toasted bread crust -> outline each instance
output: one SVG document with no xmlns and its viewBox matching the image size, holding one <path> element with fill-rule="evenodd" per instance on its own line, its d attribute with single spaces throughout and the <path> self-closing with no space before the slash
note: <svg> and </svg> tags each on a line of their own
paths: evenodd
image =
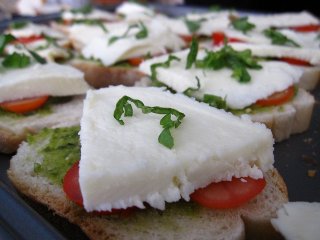
<svg viewBox="0 0 320 240">
<path fill-rule="evenodd" d="M 144 75 L 144 74 L 134 68 L 116 67 L 109 67 L 100 65 L 93 62 L 85 61 L 72 61 L 70 64 L 83 72 L 85 76 L 87 83 L 95 88 L 99 88 L 106 87 L 110 85 L 120 85 L 133 86 L 135 82 L 139 81 Z"/>
<path fill-rule="evenodd" d="M 19 145 L 24 139 L 26 135 L 26 133 L 20 134 L 16 134 L 8 129 L 0 128 L 0 152 L 8 154 L 12 153 L 16 151 Z"/>
</svg>

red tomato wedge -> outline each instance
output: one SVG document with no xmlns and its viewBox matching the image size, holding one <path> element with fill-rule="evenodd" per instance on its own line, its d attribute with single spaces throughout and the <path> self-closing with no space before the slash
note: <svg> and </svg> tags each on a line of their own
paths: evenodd
<svg viewBox="0 0 320 240">
<path fill-rule="evenodd" d="M 224 44 L 225 38 L 226 40 L 226 41 L 230 43 L 241 42 L 246 42 L 242 40 L 239 40 L 241 39 L 231 37 L 229 38 L 222 32 L 214 32 L 212 35 L 213 46 L 214 45 L 218 46 L 219 45 Z"/>
<path fill-rule="evenodd" d="M 254 179 L 247 177 L 243 178 L 234 178 L 230 181 L 224 181 L 216 183 L 212 183 L 206 187 L 197 190 L 191 195 L 191 199 L 196 202 L 203 206 L 208 208 L 221 209 L 233 208 L 238 207 L 247 202 L 256 196 L 265 188 L 266 182 L 264 179 Z"/>
<path fill-rule="evenodd" d="M 35 34 L 35 36 L 25 37 L 21 37 L 16 40 L 18 42 L 24 44 L 33 43 L 31 42 L 37 41 L 43 39 L 44 39 L 44 37 L 40 35 L 36 36 Z"/>
<path fill-rule="evenodd" d="M 320 30 L 320 25 L 318 24 L 312 24 L 308 25 L 305 25 L 301 26 L 291 27 L 290 29 L 300 32 L 315 32 Z"/>
<path fill-rule="evenodd" d="M 277 92 L 268 97 L 269 98 L 258 100 L 256 103 L 256 105 L 263 106 L 261 107 L 268 106 L 274 106 L 281 105 L 289 101 L 294 97 L 295 91 L 294 86 L 292 86 L 287 89 L 283 91 L 279 92 Z"/>
<path fill-rule="evenodd" d="M 83 199 L 80 188 L 79 179 L 79 161 L 77 161 L 77 162 L 73 164 L 66 174 L 63 181 L 63 189 L 67 197 L 78 205 L 83 207 Z M 122 209 L 114 209 L 111 211 L 97 211 L 91 212 L 94 214 L 102 215 L 117 214 L 123 217 L 126 217 L 132 214 L 135 209 L 136 208 L 130 207 L 132 208 Z"/>
<path fill-rule="evenodd" d="M 128 62 L 133 66 L 138 66 L 142 63 L 144 59 L 140 57 L 134 57 L 136 58 L 132 58 L 128 59 Z"/>
<path fill-rule="evenodd" d="M 293 65 L 304 66 L 311 66 L 311 64 L 309 62 L 302 60 L 294 58 L 285 57 L 281 57 L 283 58 L 280 58 L 280 60 L 288 63 Z"/>
<path fill-rule="evenodd" d="M 50 96 L 40 96 L 42 97 L 37 97 L 24 99 L 20 100 L 10 101 L 0 103 L 0 108 L 1 108 L 7 111 L 21 114 L 30 112 L 35 110 L 39 108 L 44 105 L 47 101 L 49 97 Z"/>
<path fill-rule="evenodd" d="M 181 38 L 187 43 L 191 43 L 193 38 L 193 36 L 191 35 L 180 35 Z"/>
</svg>

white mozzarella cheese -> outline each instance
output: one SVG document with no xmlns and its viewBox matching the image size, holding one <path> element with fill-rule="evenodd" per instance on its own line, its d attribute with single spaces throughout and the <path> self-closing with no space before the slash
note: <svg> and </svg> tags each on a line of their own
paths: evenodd
<svg viewBox="0 0 320 240">
<path fill-rule="evenodd" d="M 228 106 L 235 109 L 241 109 L 255 103 L 257 100 L 265 98 L 276 92 L 285 90 L 290 86 L 298 82 L 302 74 L 302 70 L 291 66 L 287 63 L 270 61 L 268 62 L 258 62 L 263 68 L 259 70 L 254 70 L 248 69 L 251 79 L 250 83 L 240 83 L 235 79 L 231 77 L 232 73 L 230 69 L 225 68 L 217 71 L 200 69 L 193 66 L 191 69 L 185 69 L 188 50 L 173 54 L 182 60 L 171 62 L 170 68 L 166 68 L 160 67 L 156 69 L 157 75 L 157 79 L 178 92 L 183 92 L 189 88 L 197 88 L 197 82 L 196 77 L 198 77 L 200 81 L 200 90 L 194 92 L 194 96 L 202 98 L 204 94 L 213 94 L 225 98 Z M 160 62 L 164 62 L 168 59 L 168 55 L 144 61 L 140 66 L 140 71 L 141 71 L 149 75 L 151 74 L 151 65 Z M 198 54 L 198 59 L 204 58 L 205 54 L 204 50 L 200 50 Z"/>
<path fill-rule="evenodd" d="M 254 15 L 249 15 L 248 17 L 248 21 L 255 24 L 258 28 L 280 27 L 290 27 L 307 25 L 314 24 L 319 24 L 319 19 L 309 13 L 310 12 L 302 11 L 304 12 L 296 13 L 284 13 L 276 14 L 262 15 L 258 14 Z"/>
<path fill-rule="evenodd" d="M 262 178 L 262 172 L 272 168 L 273 160 L 273 140 L 271 132 L 264 125 L 251 122 L 247 119 L 241 119 L 223 111 L 212 108 L 205 104 L 197 102 L 181 94 L 172 94 L 159 88 L 128 87 L 118 86 L 88 92 L 84 105 L 80 136 L 81 144 L 81 155 L 79 175 L 80 188 L 84 201 L 84 206 L 87 211 L 100 210 L 110 210 L 114 208 L 126 208 L 132 206 L 143 208 L 145 202 L 158 209 L 165 209 L 165 202 L 173 202 L 183 198 L 189 201 L 189 195 L 196 189 L 221 180 L 230 180 L 233 176 L 240 177 L 249 176 L 255 178 Z M 150 106 L 170 107 L 184 113 L 185 117 L 178 129 L 171 130 L 174 140 L 174 149 L 169 149 L 158 143 L 158 137 L 162 129 L 160 125 L 161 114 L 144 114 L 138 109 L 134 107 L 133 117 L 124 119 L 125 124 L 121 125 L 114 119 L 113 114 L 117 101 L 125 95 L 141 100 L 145 105 Z"/>
<path fill-rule="evenodd" d="M 259 44 L 266 44 L 273 45 L 271 39 L 265 36 L 263 32 L 257 31 L 256 30 L 248 32 L 245 34 L 242 32 L 232 28 L 230 28 L 223 30 L 223 31 L 228 38 L 235 38 L 243 41 L 248 43 Z M 317 37 L 317 33 L 302 33 L 296 32 L 292 30 L 286 29 L 282 29 L 284 30 L 277 30 L 281 33 L 287 37 L 295 42 L 302 47 L 305 48 L 319 49 L 320 42 L 318 38 Z"/>
<path fill-rule="evenodd" d="M 90 88 L 84 80 L 83 73 L 73 67 L 55 64 L 56 63 L 50 63 L 46 64 L 36 64 L 20 69 L 7 70 L 2 68 L 0 75 L 0 102 L 25 98 L 47 95 L 54 96 L 65 96 L 83 94 Z"/>
<path fill-rule="evenodd" d="M 320 203 L 316 202 L 308 203 L 310 202 L 290 202 L 283 205 L 284 206 L 277 211 L 277 218 L 270 220 L 275 229 L 281 233 L 287 240 L 301 240 L 306 239 L 311 240 L 315 240 L 319 239 L 320 233 L 320 221 L 319 223 L 320 215 Z"/>
<path fill-rule="evenodd" d="M 223 31 L 229 26 L 230 22 L 228 15 L 218 15 L 217 17 L 200 20 L 195 20 L 189 19 L 192 21 L 198 21 L 200 25 L 199 29 L 196 32 L 197 35 L 211 36 L 213 32 L 218 31 Z M 190 35 L 192 34 L 189 30 L 186 24 L 186 20 L 181 18 L 180 19 L 176 19 L 160 16 L 156 17 L 164 24 L 173 32 L 180 35 Z"/>
<path fill-rule="evenodd" d="M 116 8 L 116 13 L 126 16 L 124 17 L 130 17 L 130 15 L 139 15 L 144 16 L 142 15 L 149 16 L 149 17 L 155 15 L 155 13 L 152 9 L 137 3 L 131 2 L 125 2 Z"/>
<path fill-rule="evenodd" d="M 148 35 L 146 38 L 138 39 L 135 36 L 140 29 L 135 28 L 131 30 L 127 37 L 119 39 L 113 43 L 109 44 L 110 39 L 115 36 L 122 36 L 127 31 L 128 27 L 115 29 L 114 31 L 110 31 L 106 37 L 98 37 L 94 39 L 82 49 L 83 57 L 99 59 L 104 63 L 102 64 L 109 66 L 119 61 L 128 59 L 132 57 L 142 56 L 149 52 L 150 54 L 166 53 L 167 48 L 176 51 L 182 48 L 185 44 L 177 35 L 173 33 L 159 21 L 155 20 L 146 25 Z"/>
<path fill-rule="evenodd" d="M 36 51 L 37 54 L 44 58 L 48 61 L 54 62 L 57 58 L 61 59 L 65 59 L 69 57 L 70 55 L 67 50 L 61 47 L 59 47 L 53 44 L 48 45 L 48 42 L 44 39 L 43 39 L 25 45 L 29 50 Z M 30 56 L 32 55 L 26 50 L 26 48 L 19 44 L 14 44 L 16 45 L 10 45 L 6 46 L 6 51 L 9 55 L 15 52 L 22 53 L 23 53 Z"/>
<path fill-rule="evenodd" d="M 11 34 L 17 38 L 26 37 L 38 36 L 43 34 L 49 36 L 53 38 L 60 38 L 58 39 L 65 38 L 65 37 L 62 33 L 48 26 L 40 24 L 28 23 L 26 26 L 20 29 L 8 29 L 6 32 Z"/>
<path fill-rule="evenodd" d="M 195 20 L 207 19 L 211 19 L 223 16 L 236 16 L 240 15 L 235 11 L 232 10 L 228 11 L 215 11 L 200 13 L 190 13 L 186 14 L 186 18 L 190 20 Z"/>
<path fill-rule="evenodd" d="M 250 49 L 252 51 L 253 55 L 261 57 L 277 57 L 275 58 L 287 57 L 294 58 L 306 61 L 313 65 L 320 65 L 320 48 L 319 50 L 313 49 L 299 48 L 295 48 L 283 46 L 275 45 L 256 44 L 238 43 L 230 43 L 230 44 L 234 49 L 238 51 L 242 51 L 246 49 Z"/>
<path fill-rule="evenodd" d="M 70 11 L 66 11 L 62 13 L 62 19 L 67 21 L 78 20 L 89 19 L 100 20 L 113 21 L 118 19 L 116 15 L 112 13 L 99 9 L 92 9 L 91 12 L 90 12 L 86 14 L 80 12 L 76 12 L 74 13 Z"/>
</svg>

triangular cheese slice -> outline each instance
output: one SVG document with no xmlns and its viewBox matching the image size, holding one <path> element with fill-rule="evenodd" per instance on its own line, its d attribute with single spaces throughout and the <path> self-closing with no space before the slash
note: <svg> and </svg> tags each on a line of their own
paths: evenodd
<svg viewBox="0 0 320 240">
<path fill-rule="evenodd" d="M 126 208 L 132 206 L 143 208 L 145 203 L 159 209 L 164 209 L 165 203 L 177 201 L 181 198 L 189 201 L 189 195 L 196 189 L 221 180 L 230 180 L 233 176 L 240 177 L 249 176 L 255 178 L 262 178 L 262 172 L 272 168 L 273 160 L 273 140 L 271 132 L 264 125 L 251 122 L 247 119 L 241 119 L 223 111 L 195 101 L 181 94 L 173 94 L 158 88 L 147 88 L 118 86 L 97 90 L 89 90 L 84 105 L 80 136 L 81 142 L 80 179 L 80 186 L 84 201 L 84 206 L 87 211 L 100 210 L 110 210 L 114 208 Z M 140 100 L 147 106 L 156 106 L 173 108 L 185 114 L 181 124 L 178 128 L 172 130 L 174 145 L 172 149 L 166 148 L 158 142 L 158 137 L 161 131 L 160 120 L 164 115 L 152 114 L 143 114 L 140 109 L 133 107 L 133 117 L 124 118 L 125 125 L 120 125 L 113 115 L 117 101 L 125 95 Z"/>
</svg>

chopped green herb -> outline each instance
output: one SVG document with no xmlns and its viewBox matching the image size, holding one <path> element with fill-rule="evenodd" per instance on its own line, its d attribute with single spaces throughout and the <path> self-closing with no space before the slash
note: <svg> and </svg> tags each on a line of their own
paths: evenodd
<svg viewBox="0 0 320 240">
<path fill-rule="evenodd" d="M 30 50 L 27 51 L 32 55 L 32 56 L 38 63 L 43 64 L 47 63 L 46 59 L 43 58 L 35 52 Z"/>
<path fill-rule="evenodd" d="M 113 44 L 117 40 L 129 37 L 129 32 L 133 29 L 137 28 L 140 30 L 134 35 L 136 38 L 137 39 L 142 39 L 147 37 L 148 35 L 148 31 L 145 25 L 141 22 L 138 22 L 140 23 L 130 25 L 124 34 L 120 36 L 112 36 L 109 40 L 109 45 Z"/>
<path fill-rule="evenodd" d="M 197 88 L 194 88 L 190 87 L 185 90 L 184 90 L 183 94 L 189 97 L 191 97 L 193 92 L 198 91 L 199 91 L 201 86 L 200 84 L 200 80 L 196 75 L 197 84 Z"/>
<path fill-rule="evenodd" d="M 219 70 L 226 67 L 227 68 L 232 69 L 233 72 L 232 77 L 236 79 L 240 82 L 243 83 L 249 82 L 252 79 L 247 70 L 247 68 L 252 69 L 260 69 L 262 68 L 255 59 L 254 59 L 250 50 L 239 51 L 235 51 L 231 46 L 226 45 L 220 50 L 215 52 L 207 51 L 207 54 L 204 59 L 196 61 L 196 67 L 199 68 L 208 69 Z"/>
<path fill-rule="evenodd" d="M 294 41 L 290 39 L 286 36 L 280 32 L 274 29 L 270 28 L 265 30 L 264 31 L 264 35 L 272 40 L 272 44 L 279 45 L 285 45 L 295 47 L 299 47 L 301 46 Z"/>
<path fill-rule="evenodd" d="M 168 59 L 164 62 L 160 63 L 155 63 L 151 65 L 151 78 L 152 80 L 156 80 L 157 79 L 156 74 L 157 76 L 156 69 L 160 67 L 166 68 L 169 68 L 172 61 L 177 60 L 175 61 L 180 61 L 180 58 L 177 57 L 173 55 L 169 55 Z"/>
<path fill-rule="evenodd" d="M 78 20 L 74 20 L 73 23 L 76 24 L 83 24 L 91 26 L 98 26 L 106 33 L 108 32 L 107 28 L 104 26 L 106 25 L 104 25 L 102 20 L 94 19 L 80 19 Z"/>
<path fill-rule="evenodd" d="M 200 29 L 201 25 L 202 22 L 206 21 L 206 19 L 192 20 L 185 19 L 185 21 L 184 21 L 190 33 L 194 33 L 198 31 Z"/>
<path fill-rule="evenodd" d="M 218 96 L 209 94 L 205 94 L 202 101 L 205 103 L 209 104 L 211 106 L 219 109 L 223 109 L 227 110 L 227 106 L 226 99 L 224 99 Z"/>
<path fill-rule="evenodd" d="M 192 40 L 189 53 L 188 53 L 186 65 L 186 69 L 190 69 L 192 66 L 192 65 L 196 60 L 198 52 L 199 45 L 197 40 L 193 37 Z"/>
<path fill-rule="evenodd" d="M 13 41 L 17 39 L 12 35 L 10 34 L 1 34 L 0 37 L 0 54 L 2 54 L 4 49 L 8 43 L 12 42 Z"/>
<path fill-rule="evenodd" d="M 3 66 L 7 68 L 23 68 L 27 67 L 30 63 L 30 57 L 24 54 L 20 54 L 15 52 L 13 54 L 7 55 L 4 59 L 2 63 Z"/>
<path fill-rule="evenodd" d="M 87 14 L 91 13 L 93 9 L 91 5 L 86 5 L 80 8 L 76 8 L 69 11 L 73 13 L 78 13 Z"/>
<path fill-rule="evenodd" d="M 186 115 L 176 109 L 159 107 L 157 106 L 153 107 L 145 106 L 143 102 L 137 99 L 134 99 L 128 96 L 123 96 L 117 103 L 114 112 L 114 118 L 122 125 L 124 125 L 124 121 L 121 119 L 123 115 L 126 117 L 133 117 L 133 110 L 132 106 L 130 102 L 134 104 L 136 107 L 141 109 L 144 114 L 152 113 L 159 114 L 164 114 L 164 117 L 160 120 L 160 124 L 163 128 L 163 130 L 160 134 L 158 138 L 158 142 L 164 146 L 170 149 L 174 146 L 174 140 L 170 131 L 171 128 L 176 128 L 180 125 L 182 120 Z M 172 115 L 176 117 L 176 120 L 172 120 L 171 117 Z"/>
<path fill-rule="evenodd" d="M 248 21 L 248 17 L 244 17 L 240 18 L 237 18 L 232 21 L 231 22 L 232 26 L 236 29 L 243 32 L 244 33 L 248 33 L 246 32 L 250 31 L 255 28 L 255 25 L 251 23 Z"/>
<path fill-rule="evenodd" d="M 25 27 L 29 24 L 29 21 L 18 21 L 10 23 L 9 27 L 12 29 L 21 29 Z"/>
</svg>

